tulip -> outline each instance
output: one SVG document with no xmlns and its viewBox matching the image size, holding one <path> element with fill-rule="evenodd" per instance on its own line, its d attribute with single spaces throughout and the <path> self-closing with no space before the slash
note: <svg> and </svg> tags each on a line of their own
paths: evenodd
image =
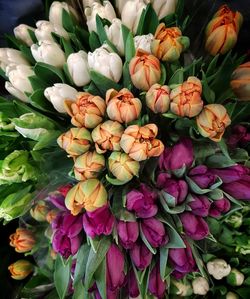
<svg viewBox="0 0 250 299">
<path fill-rule="evenodd" d="M 157 262 L 150 274 L 149 279 L 148 289 L 150 292 L 152 294 L 157 298 L 159 299 L 164 298 L 167 286 L 166 282 L 163 281 L 160 274 L 160 264 L 161 263 Z"/>
<path fill-rule="evenodd" d="M 158 220 L 154 218 L 149 218 L 147 219 L 143 219 L 141 223 L 141 230 L 148 242 L 151 246 L 156 248 L 164 245 L 168 243 L 169 239 L 169 238 L 165 230 L 163 223 Z"/>
<path fill-rule="evenodd" d="M 110 53 L 110 51 L 104 46 L 101 47 L 96 49 L 93 53 L 89 52 L 88 55 L 88 62 L 90 69 L 91 69 L 116 82 L 117 83 L 120 79 L 122 75 L 122 70 L 123 64 L 121 59 L 119 55 L 115 53 Z"/>
<path fill-rule="evenodd" d="M 130 298 L 137 298 L 139 296 L 140 292 L 139 292 L 137 280 L 133 269 L 132 268 L 129 272 L 128 277 L 128 286 L 129 294 Z"/>
<path fill-rule="evenodd" d="M 127 154 L 119 152 L 113 152 L 109 158 L 108 159 L 108 166 L 110 171 L 114 176 L 114 177 L 123 182 L 128 182 L 135 176 L 139 177 L 140 163 L 130 158 Z"/>
<path fill-rule="evenodd" d="M 235 94 L 238 98 L 239 99 L 243 101 L 249 101 L 250 99 L 250 61 L 243 64 L 242 64 L 235 69 L 232 75 L 230 84 Z"/>
<path fill-rule="evenodd" d="M 99 0 L 82 0 L 82 4 L 85 10 L 86 7 L 91 7 L 94 3 L 95 2 L 101 3 L 100 2 Z"/>
<path fill-rule="evenodd" d="M 25 279 L 28 275 L 32 273 L 34 268 L 33 267 L 33 266 L 29 261 L 25 260 L 19 260 L 9 266 L 8 269 L 10 271 L 11 275 L 12 278 L 16 280 L 21 280 Z"/>
<path fill-rule="evenodd" d="M 55 24 L 48 21 L 42 20 L 41 20 L 36 23 L 37 29 L 35 29 L 35 34 L 38 41 L 49 41 L 54 42 L 54 37 L 53 39 L 52 33 L 54 33 L 68 40 L 69 39 L 69 35 L 67 31 L 61 26 L 59 24 Z"/>
<path fill-rule="evenodd" d="M 57 191 L 49 193 L 48 197 L 48 201 L 54 206 L 58 209 L 62 211 L 66 211 L 68 209 L 66 209 L 64 201 L 65 201 L 65 196 L 67 195 L 64 195 L 61 193 Z M 73 186 L 70 186 L 70 190 L 72 187 Z"/>
<path fill-rule="evenodd" d="M 57 140 L 58 145 L 68 153 L 71 157 L 79 156 L 83 154 L 89 150 L 92 139 L 90 133 L 87 129 L 83 128 L 71 128 L 70 130 L 60 136 Z"/>
<path fill-rule="evenodd" d="M 241 286 L 243 283 L 245 278 L 243 273 L 242 273 L 238 270 L 236 268 L 232 268 L 230 273 L 227 277 L 226 279 L 228 284 L 230 284 L 230 285 L 235 287 L 237 286 Z"/>
<path fill-rule="evenodd" d="M 83 208 L 87 211 L 90 212 L 94 211 L 98 208 L 102 207 L 107 204 L 107 199 L 108 195 L 106 190 L 100 181 L 96 179 L 89 179 L 79 183 L 72 188 L 68 193 L 65 200 L 65 204 L 67 208 L 71 211 L 72 215 L 77 215 L 81 212 Z"/>
<path fill-rule="evenodd" d="M 72 185 L 70 184 L 66 184 L 68 185 L 64 185 L 58 188 L 58 190 L 65 198 L 67 194 L 72 187 Z"/>
<path fill-rule="evenodd" d="M 161 86 L 160 84 L 155 84 L 150 87 L 146 94 L 146 104 L 149 109 L 155 113 L 164 113 L 168 111 L 170 103 L 170 89 L 169 87 L 165 85 Z"/>
<path fill-rule="evenodd" d="M 108 150 L 113 151 L 119 151 L 120 149 L 120 140 L 123 133 L 123 128 L 121 124 L 115 121 L 113 121 L 109 120 L 97 126 L 92 132 L 92 137 L 95 144 L 96 151 L 99 153 L 104 153 Z"/>
<path fill-rule="evenodd" d="M 250 200 L 250 177 L 249 175 L 245 175 L 240 180 L 230 183 L 221 185 L 223 190 L 224 191 L 233 197 L 239 200 Z"/>
<path fill-rule="evenodd" d="M 121 12 L 121 17 L 122 23 L 126 26 L 135 34 L 137 30 L 138 25 L 140 20 L 141 15 L 143 11 L 146 7 L 146 5 L 143 0 L 136 0 L 132 1 L 126 1 L 126 2 L 123 6 L 123 8 Z"/>
<path fill-rule="evenodd" d="M 6 71 L 6 67 L 11 64 L 22 65 L 29 65 L 29 63 L 24 57 L 22 54 L 22 52 L 15 49 L 7 48 L 0 48 L 0 66 L 3 71 Z"/>
<path fill-rule="evenodd" d="M 64 101 L 68 100 L 75 101 L 75 99 L 77 95 L 78 91 L 69 85 L 61 83 L 57 83 L 50 87 L 46 88 L 44 91 L 44 95 L 52 104 L 57 111 L 61 113 L 65 113 L 66 111 L 64 104 Z"/>
<path fill-rule="evenodd" d="M 50 7 L 49 14 L 49 21 L 54 24 L 61 25 L 59 26 L 63 27 L 62 16 L 63 16 L 63 12 L 64 10 L 72 16 L 77 20 L 78 19 L 78 15 L 74 8 L 66 3 L 67 2 L 53 1 Z"/>
<path fill-rule="evenodd" d="M 208 168 L 204 165 L 200 165 L 195 167 L 189 171 L 188 175 L 192 180 L 194 182 L 202 189 L 205 189 L 211 187 L 216 181 L 217 176 L 210 172 Z"/>
<path fill-rule="evenodd" d="M 239 296 L 236 294 L 232 292 L 228 292 L 226 295 L 226 299 L 239 299 Z"/>
<path fill-rule="evenodd" d="M 95 151 L 91 152 L 89 151 L 75 159 L 74 170 L 75 178 L 80 181 L 84 181 L 84 180 L 92 178 L 96 178 L 103 169 L 104 169 L 105 165 L 105 160 L 104 156 L 99 154 Z"/>
<path fill-rule="evenodd" d="M 207 269 L 209 274 L 213 276 L 216 280 L 220 280 L 224 277 L 228 276 L 231 271 L 231 268 L 229 264 L 227 264 L 225 260 L 221 259 L 215 259 L 213 260 L 208 262 L 207 265 Z"/>
<path fill-rule="evenodd" d="M 140 89 L 144 91 L 148 91 L 152 85 L 153 85 L 159 81 L 161 77 L 161 72 L 160 61 L 154 56 L 149 53 L 140 49 L 136 51 L 136 56 L 131 59 L 129 66 L 129 70 L 132 82 L 136 88 Z"/>
<path fill-rule="evenodd" d="M 187 37 L 182 36 L 182 34 L 181 30 L 177 27 L 173 27 L 167 28 L 164 23 L 161 23 L 157 28 L 155 34 L 155 38 L 152 43 L 151 48 L 153 54 L 159 59 L 163 61 L 173 62 L 174 61 L 178 60 L 181 54 L 189 45 L 189 38 Z"/>
<path fill-rule="evenodd" d="M 214 217 L 216 218 L 222 216 L 220 215 L 229 211 L 231 207 L 230 201 L 228 199 L 224 198 L 217 200 L 213 201 L 209 210 L 209 216 Z"/>
<path fill-rule="evenodd" d="M 189 282 L 190 281 L 184 281 L 182 282 L 181 280 L 179 281 L 172 278 L 171 280 L 170 289 L 170 294 L 173 295 L 178 295 L 178 297 L 183 297 L 187 298 L 189 296 L 193 294 L 193 291 L 191 286 Z"/>
<path fill-rule="evenodd" d="M 215 175 L 219 176 L 223 182 L 224 183 L 226 184 L 231 183 L 238 181 L 242 178 L 250 174 L 250 170 L 249 168 L 239 164 L 229 167 L 217 169 L 210 169 L 210 172 Z"/>
<path fill-rule="evenodd" d="M 131 158 L 137 161 L 142 161 L 152 157 L 157 157 L 161 155 L 164 149 L 164 145 L 160 140 L 155 138 L 158 133 L 158 127 L 154 124 L 148 124 L 140 128 L 138 125 L 132 125 L 126 128 L 121 138 L 120 145 L 124 152 L 128 154 Z"/>
<path fill-rule="evenodd" d="M 193 164 L 194 158 L 194 152 L 192 143 L 191 139 L 187 138 L 183 138 L 177 143 L 174 146 L 165 148 L 165 149 L 162 155 L 160 156 L 159 163 L 160 170 L 172 170 L 172 171 L 181 169 L 184 167 L 189 168 Z"/>
<path fill-rule="evenodd" d="M 106 94 L 107 113 L 109 118 L 112 120 L 117 121 L 121 123 L 128 123 L 135 120 L 139 117 L 141 111 L 142 105 L 142 104 L 139 98 L 135 98 L 133 94 L 128 90 L 128 89 L 124 88 L 123 89 L 119 91 L 119 92 L 114 89 L 109 89 Z"/>
<path fill-rule="evenodd" d="M 179 116 L 184 117 L 186 116 L 191 118 L 199 114 L 201 111 L 203 107 L 203 102 L 201 98 L 202 88 L 202 87 L 201 83 L 199 79 L 195 77 L 188 77 L 187 81 L 186 81 L 172 90 L 170 95 L 171 105 L 170 103 L 171 110 L 173 113 Z"/>
<path fill-rule="evenodd" d="M 29 77 L 34 76 L 34 72 L 30 66 L 26 65 L 19 65 L 11 64 L 6 67 L 6 74 L 8 77 L 10 82 L 7 81 L 5 84 L 5 87 L 10 94 L 24 102 L 28 102 L 28 96 L 24 93 L 33 93 L 33 89 L 31 84 L 29 80 Z"/>
<path fill-rule="evenodd" d="M 133 263 L 139 270 L 143 270 L 149 266 L 152 260 L 152 254 L 143 242 L 138 242 L 134 244 L 134 245 L 130 251 L 129 251 L 131 259 Z"/>
<path fill-rule="evenodd" d="M 222 5 L 219 9 L 208 24 L 206 30 L 206 42 L 205 47 L 209 54 L 214 56 L 219 53 L 224 54 L 234 47 L 237 41 L 237 37 L 243 20 L 242 14 L 237 11 L 235 12 L 231 11 L 227 5 Z"/>
<path fill-rule="evenodd" d="M 176 0 L 151 0 L 150 2 L 157 15 L 159 19 L 160 20 L 169 15 L 175 12 L 176 6 L 178 1 Z"/>
<path fill-rule="evenodd" d="M 28 46 L 30 46 L 34 43 L 32 39 L 31 38 L 29 31 L 30 31 L 34 32 L 35 28 L 32 27 L 25 24 L 21 24 L 14 28 L 14 33 L 15 37 L 23 42 Z"/>
<path fill-rule="evenodd" d="M 117 225 L 117 231 L 121 245 L 126 249 L 131 249 L 137 240 L 139 236 L 139 226 L 137 222 L 131 222 L 119 221 Z"/>
<path fill-rule="evenodd" d="M 192 285 L 194 294 L 199 295 L 206 295 L 208 292 L 210 288 L 209 289 L 209 285 L 207 279 L 203 277 L 199 277 L 195 278 L 192 282 Z"/>
<path fill-rule="evenodd" d="M 225 222 L 230 226 L 237 229 L 237 228 L 241 227 L 241 226 L 243 222 L 243 217 L 242 213 L 238 212 L 235 212 L 225 219 Z"/>
<path fill-rule="evenodd" d="M 65 53 L 63 51 L 57 43 L 49 40 L 42 40 L 44 41 L 39 41 L 39 44 L 33 44 L 30 49 L 34 58 L 37 62 L 42 62 L 60 68 L 62 68 L 64 64 L 66 61 Z"/>
<path fill-rule="evenodd" d="M 228 139 L 227 142 L 227 143 L 231 148 L 242 147 L 244 148 L 245 147 L 249 144 L 250 140 L 250 133 L 249 133 L 247 128 L 241 125 L 237 125 L 233 127 L 231 134 Z"/>
<path fill-rule="evenodd" d="M 123 9 L 124 5 L 126 4 L 127 0 L 115 0 L 114 3 L 115 1 L 115 6 L 120 16 L 121 16 Z"/>
<path fill-rule="evenodd" d="M 91 237 L 91 238 L 95 238 L 96 236 L 105 235 L 110 235 L 112 232 L 115 221 L 115 217 L 112 214 L 108 206 L 106 205 L 105 205 L 91 212 L 86 212 L 83 216 L 83 227 L 87 235 Z"/>
<path fill-rule="evenodd" d="M 46 204 L 43 200 L 39 200 L 35 206 L 30 210 L 30 213 L 32 217 L 33 218 L 37 221 L 39 222 L 43 222 L 46 221 L 46 216 L 49 210 L 48 206 Z"/>
<path fill-rule="evenodd" d="M 180 215 L 180 219 L 184 228 L 185 233 L 191 238 L 194 240 L 201 240 L 207 237 L 209 233 L 209 229 L 208 225 L 204 219 L 191 213 L 192 212 L 185 212 Z"/>
<path fill-rule="evenodd" d="M 198 195 L 200 196 L 192 194 L 192 197 L 193 201 L 192 201 L 188 204 L 191 209 L 192 209 L 192 213 L 195 215 L 203 217 L 207 217 L 209 213 L 209 211 L 211 204 L 209 200 L 206 196 Z"/>
<path fill-rule="evenodd" d="M 17 228 L 15 233 L 11 234 L 9 238 L 10 238 L 10 246 L 15 247 L 15 251 L 20 253 L 24 253 L 30 251 L 34 246 L 36 242 L 35 239 L 34 234 L 29 230 L 22 228 Z"/>
<path fill-rule="evenodd" d="M 225 107 L 219 104 L 210 104 L 205 106 L 204 107 L 201 113 L 197 116 L 196 120 L 199 131 L 202 136 L 207 137 L 212 140 L 218 143 L 221 139 L 227 126 L 231 125 L 231 121 L 229 116 Z"/>
<path fill-rule="evenodd" d="M 124 43 L 122 31 L 122 23 L 120 19 L 115 18 L 115 19 L 112 20 L 112 24 L 109 26 L 105 25 L 104 28 L 106 32 L 108 38 L 114 45 L 118 51 L 118 53 L 122 56 L 124 56 Z"/>
<path fill-rule="evenodd" d="M 146 52 L 151 53 L 151 45 L 154 38 L 153 34 L 149 33 L 150 34 L 144 35 L 135 36 L 134 39 L 135 48 L 136 50 L 140 49 Z"/>
<path fill-rule="evenodd" d="M 55 220 L 58 215 L 58 210 L 53 209 L 55 210 L 50 210 L 46 216 L 46 221 L 50 224 Z"/>
<path fill-rule="evenodd" d="M 97 2 L 92 2 L 94 3 L 90 5 L 92 6 L 86 7 L 86 8 L 84 12 L 87 20 L 87 24 L 89 32 L 95 31 L 96 32 L 97 32 L 96 23 L 96 15 L 99 15 L 102 19 L 106 19 L 110 21 L 112 24 L 113 19 L 117 18 L 116 17 L 115 11 L 112 5 L 109 1 L 103 1 L 103 6 L 101 3 Z"/>
</svg>

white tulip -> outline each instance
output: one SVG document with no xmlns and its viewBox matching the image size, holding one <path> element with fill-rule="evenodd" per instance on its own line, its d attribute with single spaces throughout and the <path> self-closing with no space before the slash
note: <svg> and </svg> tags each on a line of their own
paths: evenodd
<svg viewBox="0 0 250 299">
<path fill-rule="evenodd" d="M 48 21 L 42 20 L 41 20 L 36 23 L 37 29 L 35 29 L 35 34 L 38 41 L 42 41 L 47 40 L 54 41 L 54 40 L 51 34 L 53 32 L 60 36 L 64 37 L 65 39 L 69 39 L 69 35 L 67 31 L 64 28 L 57 24 L 54 24 Z"/>
<path fill-rule="evenodd" d="M 63 10 L 65 10 L 69 13 L 72 14 L 78 21 L 78 15 L 76 11 L 73 7 L 69 5 L 65 2 L 54 1 L 50 7 L 49 14 L 49 21 L 52 23 L 60 25 L 62 27 L 63 27 L 62 20 L 62 14 Z"/>
<path fill-rule="evenodd" d="M 177 3 L 177 0 L 150 0 L 151 3 L 155 11 L 158 16 L 159 20 L 160 20 L 166 16 L 175 12 Z"/>
<path fill-rule="evenodd" d="M 121 16 L 122 23 L 128 27 L 134 34 L 136 33 L 139 22 L 143 9 L 146 8 L 146 4 L 141 0 L 135 0 L 133 1 L 127 1 L 123 8 Z"/>
<path fill-rule="evenodd" d="M 121 27 L 122 23 L 120 19 L 114 18 L 116 19 L 113 19 L 112 23 L 109 28 L 107 25 L 104 27 L 108 38 L 116 47 L 120 55 L 124 56 L 124 44 L 122 31 Z"/>
<path fill-rule="evenodd" d="M 207 279 L 206 279 L 203 277 L 199 277 L 195 278 L 192 282 L 192 285 L 194 294 L 201 295 L 206 295 L 209 290 L 209 285 Z"/>
<path fill-rule="evenodd" d="M 68 69 L 71 77 L 75 85 L 80 87 L 84 86 L 90 82 L 91 81 L 89 73 L 88 58 L 88 57 L 87 53 L 81 50 L 77 53 L 73 53 L 68 56 L 67 63 Z"/>
<path fill-rule="evenodd" d="M 239 299 L 239 296 L 236 294 L 232 292 L 228 292 L 226 295 L 226 299 Z"/>
<path fill-rule="evenodd" d="M 29 80 L 29 77 L 35 75 L 31 67 L 26 65 L 20 65 L 10 64 L 6 69 L 6 74 L 8 77 L 10 82 L 7 81 L 5 84 L 5 87 L 9 93 L 21 100 L 25 102 L 28 102 L 28 96 L 24 93 L 32 93 L 33 91 L 31 84 Z"/>
<path fill-rule="evenodd" d="M 222 259 L 216 259 L 207 263 L 207 269 L 210 275 L 211 274 L 216 280 L 220 280 L 224 277 L 228 276 L 231 271 L 231 269 L 230 265 L 228 265 L 226 261 Z"/>
<path fill-rule="evenodd" d="M 34 43 L 33 42 L 31 38 L 28 30 L 30 30 L 34 32 L 35 28 L 32 27 L 25 24 L 20 24 L 20 25 L 14 28 L 14 34 L 16 38 L 24 42 L 26 45 L 30 46 Z"/>
<path fill-rule="evenodd" d="M 122 14 L 122 12 L 123 8 L 127 1 L 128 0 L 116 0 L 115 3 L 115 5 L 120 15 Z"/>
<path fill-rule="evenodd" d="M 69 99 L 73 101 L 76 101 L 76 96 L 78 92 L 77 90 L 70 86 L 66 84 L 60 83 L 55 83 L 54 86 L 46 88 L 44 92 L 45 97 L 49 100 L 57 111 L 61 113 L 66 113 L 66 111 L 64 107 L 64 101 L 67 99 Z"/>
<path fill-rule="evenodd" d="M 141 49 L 146 51 L 147 52 L 151 53 L 151 44 L 154 39 L 153 33 L 152 35 L 151 33 L 149 34 L 140 36 L 136 36 L 134 39 L 135 47 L 137 49 Z"/>
<path fill-rule="evenodd" d="M 92 7 L 88 7 L 85 9 L 85 13 L 87 20 L 87 24 L 89 31 L 90 32 L 94 31 L 96 32 L 97 31 L 96 26 L 96 17 L 97 13 L 101 18 L 104 18 L 112 22 L 112 20 L 116 18 L 116 14 L 114 9 L 112 5 L 109 1 L 103 1 L 103 5 L 97 2 L 95 2 L 90 6 Z"/>
<path fill-rule="evenodd" d="M 22 65 L 29 65 L 29 63 L 24 57 L 22 54 L 22 52 L 18 50 L 9 48 L 0 48 L 0 67 L 5 71 L 6 71 L 6 67 L 11 64 Z"/>
<path fill-rule="evenodd" d="M 100 3 L 102 3 L 98 0 L 82 0 L 82 4 L 85 10 L 86 7 L 91 7 L 95 2 Z"/>
<path fill-rule="evenodd" d="M 35 44 L 34 43 L 31 47 L 31 51 L 34 58 L 37 62 L 43 62 L 51 65 L 57 67 L 62 68 L 66 60 L 65 54 L 58 44 L 55 42 L 45 40 L 39 42 L 39 45 Z"/>
<path fill-rule="evenodd" d="M 92 69 L 97 72 L 98 72 L 116 82 L 118 82 L 120 79 L 122 75 L 122 70 L 123 64 L 121 59 L 119 55 L 115 53 L 110 53 L 108 49 L 104 46 L 102 46 L 94 51 L 93 53 L 89 52 L 88 55 L 88 62 L 90 69 Z"/>
</svg>

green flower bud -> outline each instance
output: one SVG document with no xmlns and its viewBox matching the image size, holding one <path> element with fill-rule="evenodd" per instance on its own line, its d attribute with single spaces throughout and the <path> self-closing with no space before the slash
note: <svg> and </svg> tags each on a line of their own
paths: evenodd
<svg viewBox="0 0 250 299">
<path fill-rule="evenodd" d="M 241 274 L 241 272 L 234 268 L 233 268 L 230 273 L 227 277 L 227 283 L 231 285 L 232 286 L 240 286 L 242 285 L 244 281 L 244 276 L 242 272 Z"/>
<path fill-rule="evenodd" d="M 242 225 L 243 217 L 241 213 L 240 212 L 236 212 L 234 213 L 228 217 L 226 218 L 225 222 L 229 225 L 234 228 L 238 228 Z"/>
<path fill-rule="evenodd" d="M 171 281 L 171 285 L 170 294 L 175 295 L 179 295 L 180 297 L 184 297 L 189 296 L 193 294 L 193 290 L 190 283 L 187 281 L 178 280 L 172 279 Z"/>
</svg>

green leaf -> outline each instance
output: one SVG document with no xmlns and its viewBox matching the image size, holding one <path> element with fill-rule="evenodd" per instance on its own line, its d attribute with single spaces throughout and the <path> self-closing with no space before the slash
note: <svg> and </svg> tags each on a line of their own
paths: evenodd
<svg viewBox="0 0 250 299">
<path fill-rule="evenodd" d="M 20 46 L 25 44 L 20 40 L 17 39 L 14 35 L 8 34 L 4 34 L 5 39 L 6 39 L 8 44 L 11 48 L 20 49 Z"/>
<path fill-rule="evenodd" d="M 94 275 L 94 278 L 96 282 L 97 286 L 98 289 L 102 299 L 106 299 L 107 298 L 106 287 L 106 259 L 105 257 L 96 271 Z"/>
<path fill-rule="evenodd" d="M 170 214 L 177 214 L 182 213 L 185 209 L 185 204 L 179 205 L 173 207 L 173 204 L 174 198 L 171 198 L 171 195 L 168 194 L 162 190 L 160 194 L 160 195 L 159 199 L 162 206 L 165 211 Z M 171 203 L 172 207 L 170 205 Z"/>
<path fill-rule="evenodd" d="M 208 278 L 208 277 L 205 266 L 201 257 L 198 251 L 193 242 L 194 241 L 189 240 L 190 247 L 191 247 L 194 258 L 196 262 L 198 268 L 203 277 Z"/>
<path fill-rule="evenodd" d="M 177 69 L 170 79 L 168 83 L 168 85 L 172 85 L 179 84 L 183 83 L 184 77 L 184 69 L 182 68 L 178 68 L 180 69 Z"/>
<path fill-rule="evenodd" d="M 140 236 L 142 240 L 147 247 L 151 253 L 155 255 L 157 251 L 156 250 L 156 249 L 152 247 L 150 243 L 148 241 L 143 232 L 141 225 L 141 223 L 139 224 L 140 228 Z"/>
<path fill-rule="evenodd" d="M 62 46 L 66 56 L 66 58 L 71 54 L 75 52 L 70 41 L 71 40 L 68 40 L 63 37 L 60 38 L 61 44 Z"/>
<path fill-rule="evenodd" d="M 82 281 L 78 281 L 74 286 L 74 291 L 72 299 L 83 299 L 88 298 L 89 295 L 87 290 L 84 287 Z"/>
<path fill-rule="evenodd" d="M 183 13 L 185 4 L 185 1 L 183 0 L 178 0 L 176 7 L 176 8 L 175 12 L 178 17 L 181 17 Z"/>
<path fill-rule="evenodd" d="M 144 19 L 142 31 L 142 34 L 148 34 L 150 33 L 155 34 L 157 28 L 159 24 L 158 16 L 157 15 L 151 4 L 149 3 L 146 8 L 145 14 L 144 15 Z"/>
<path fill-rule="evenodd" d="M 108 38 L 102 22 L 102 20 L 98 14 L 96 14 L 96 23 L 97 31 L 99 38 L 99 39 L 102 44 L 107 40 L 108 40 Z"/>
<path fill-rule="evenodd" d="M 50 86 L 54 84 L 55 83 L 61 83 L 61 82 L 65 83 L 65 78 L 63 72 L 59 69 L 51 65 L 41 62 L 37 62 L 34 68 L 34 71 L 37 76 L 38 77 L 43 81 L 47 83 L 47 86 Z"/>
<path fill-rule="evenodd" d="M 218 144 L 222 152 L 226 157 L 230 159 L 230 156 L 228 152 L 228 148 L 226 143 L 223 137 L 219 143 L 218 141 Z"/>
<path fill-rule="evenodd" d="M 99 40 L 98 35 L 97 36 L 96 32 L 92 31 L 89 36 L 89 43 L 91 51 L 93 52 L 93 51 L 101 46 L 101 44 Z"/>
<path fill-rule="evenodd" d="M 29 61 L 32 65 L 36 63 L 35 59 L 34 59 L 32 54 L 30 48 L 25 45 L 21 45 L 20 48 L 20 50 L 25 58 Z"/>
<path fill-rule="evenodd" d="M 203 70 L 202 73 L 202 84 L 203 88 L 202 91 L 203 97 L 207 102 L 207 103 L 211 104 L 209 103 L 214 103 L 215 101 L 215 94 L 213 90 L 209 87 L 206 76 Z"/>
<path fill-rule="evenodd" d="M 72 263 L 71 259 L 65 262 L 60 254 L 58 254 L 55 262 L 54 279 L 55 286 L 60 299 L 64 299 L 67 293 L 70 279 L 71 261 Z"/>
<path fill-rule="evenodd" d="M 177 14 L 173 13 L 168 15 L 162 19 L 163 23 L 165 23 L 166 28 L 167 27 L 171 27 L 176 26 L 176 15 Z"/>
<path fill-rule="evenodd" d="M 130 74 L 129 69 L 129 63 L 130 62 L 126 61 L 123 66 L 123 86 L 126 88 L 131 89 L 132 83 Z"/>
<path fill-rule="evenodd" d="M 28 28 L 27 30 L 31 39 L 32 40 L 34 44 L 38 42 L 38 41 L 34 32 L 34 31 Z"/>
<path fill-rule="evenodd" d="M 77 255 L 76 266 L 74 276 L 74 286 L 80 282 L 82 278 L 83 278 L 85 274 L 86 266 L 90 250 L 90 246 L 87 244 L 83 244 L 78 251 Z"/>
<path fill-rule="evenodd" d="M 211 156 L 207 158 L 206 163 L 207 166 L 213 168 L 220 168 L 229 167 L 235 165 L 235 163 L 232 159 L 227 157 L 224 154 L 220 153 L 216 153 L 218 154 L 211 155 Z"/>
<path fill-rule="evenodd" d="M 130 61 L 135 55 L 136 50 L 135 49 L 134 39 L 131 31 L 130 31 L 127 36 L 127 37 L 125 45 L 125 59 L 127 62 L 131 62 Z"/>
<path fill-rule="evenodd" d="M 161 77 L 159 83 L 161 85 L 165 85 L 166 79 L 166 70 L 165 66 L 161 63 Z"/>
<path fill-rule="evenodd" d="M 137 29 L 136 34 L 136 36 L 141 35 L 143 35 L 143 30 L 145 19 L 146 9 L 143 9 L 142 13 L 141 14 Z"/>
<path fill-rule="evenodd" d="M 73 16 L 70 14 L 64 9 L 63 8 L 62 15 L 62 24 L 65 30 L 69 32 L 74 32 L 74 23 Z"/>
<path fill-rule="evenodd" d="M 34 91 L 38 89 L 45 89 L 47 87 L 46 83 L 41 80 L 36 76 L 35 75 L 33 76 L 28 77 L 29 80 L 31 84 L 32 88 Z"/>
<path fill-rule="evenodd" d="M 215 55 L 217 56 L 214 56 L 209 65 L 206 72 L 206 77 L 207 77 L 211 76 L 214 72 L 216 67 L 219 56 L 219 54 Z"/>
<path fill-rule="evenodd" d="M 167 263 L 168 259 L 168 253 L 169 249 L 165 246 L 164 246 L 160 248 L 160 273 L 162 280 L 165 280 L 165 276 Z"/>
<path fill-rule="evenodd" d="M 55 110 L 52 104 L 48 101 L 44 95 L 44 89 L 37 89 L 29 98 L 31 105 L 43 111 L 53 113 L 53 110 L 55 113 Z"/>
<path fill-rule="evenodd" d="M 105 177 L 108 182 L 113 185 L 118 186 L 123 185 L 127 183 L 127 181 L 121 181 L 115 178 L 111 178 L 107 173 Z"/>
<path fill-rule="evenodd" d="M 66 78 L 66 83 L 70 85 L 75 85 L 73 81 L 69 72 L 67 63 L 65 63 L 63 67 L 64 74 Z"/>
<path fill-rule="evenodd" d="M 33 146 L 33 150 L 39 150 L 50 147 L 51 146 L 57 146 L 56 139 L 60 136 L 61 132 L 62 131 L 58 131 L 52 130 L 54 131 L 49 131 L 49 132 L 41 136 L 41 137 L 34 147 Z"/>
</svg>

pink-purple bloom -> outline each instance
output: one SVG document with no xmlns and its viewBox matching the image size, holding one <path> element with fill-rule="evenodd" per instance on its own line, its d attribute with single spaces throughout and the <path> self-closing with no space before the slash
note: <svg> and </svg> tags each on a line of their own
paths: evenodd
<svg viewBox="0 0 250 299">
<path fill-rule="evenodd" d="M 205 189 L 208 188 L 213 185 L 216 181 L 217 176 L 210 172 L 210 170 L 204 165 L 200 165 L 195 167 L 189 171 L 188 175 L 201 189 Z"/>
<path fill-rule="evenodd" d="M 134 298 L 138 297 L 140 293 L 138 287 L 138 285 L 135 274 L 132 268 L 129 272 L 128 277 L 128 289 L 130 298 Z"/>
<path fill-rule="evenodd" d="M 137 240 L 139 236 L 139 226 L 137 222 L 131 222 L 119 221 L 117 225 L 117 231 L 121 245 L 126 249 L 128 249 L 132 248 L 134 244 Z"/>
<path fill-rule="evenodd" d="M 143 270 L 147 267 L 148 267 L 151 262 L 152 258 L 152 254 L 149 250 L 144 243 L 140 242 L 136 242 L 138 243 L 135 243 L 131 250 L 129 251 L 131 259 L 134 264 L 139 270 Z"/>
<path fill-rule="evenodd" d="M 189 202 L 189 204 L 188 204 L 191 209 L 193 214 L 199 216 L 204 217 L 208 216 L 209 211 L 211 204 L 210 200 L 205 196 L 203 195 L 196 195 L 192 194 L 193 201 Z"/>
<path fill-rule="evenodd" d="M 241 125 L 237 125 L 233 127 L 231 134 L 227 141 L 228 145 L 232 147 L 232 148 L 241 147 L 245 147 L 250 141 L 250 133 L 249 133 L 247 128 Z"/>
<path fill-rule="evenodd" d="M 158 261 L 150 273 L 148 288 L 151 294 L 153 294 L 156 298 L 160 299 L 164 297 L 167 286 L 166 282 L 163 281 L 160 274 L 160 264 Z"/>
<path fill-rule="evenodd" d="M 185 212 L 180 215 L 180 219 L 182 223 L 184 230 L 187 236 L 194 240 L 201 240 L 205 238 L 209 233 L 209 229 L 208 225 L 204 219 L 202 217 L 194 215 L 193 213 L 189 212 Z"/>
<path fill-rule="evenodd" d="M 154 218 L 149 218 L 147 219 L 143 219 L 141 223 L 141 228 L 144 235 L 148 242 L 151 246 L 156 248 L 166 244 L 169 240 L 169 238 L 165 230 L 164 226 L 162 222 Z"/>
<path fill-rule="evenodd" d="M 210 208 L 209 211 L 209 216 L 214 217 L 216 218 L 221 216 L 224 213 L 228 212 L 230 210 L 231 206 L 229 199 L 223 198 L 222 199 L 216 200 L 212 203 Z"/>
<path fill-rule="evenodd" d="M 250 174 L 250 169 L 242 165 L 238 164 L 239 165 L 236 165 L 229 167 L 217 169 L 211 169 L 210 172 L 220 177 L 224 184 L 231 183 L 237 181 L 238 181 L 243 177 Z"/>
</svg>

